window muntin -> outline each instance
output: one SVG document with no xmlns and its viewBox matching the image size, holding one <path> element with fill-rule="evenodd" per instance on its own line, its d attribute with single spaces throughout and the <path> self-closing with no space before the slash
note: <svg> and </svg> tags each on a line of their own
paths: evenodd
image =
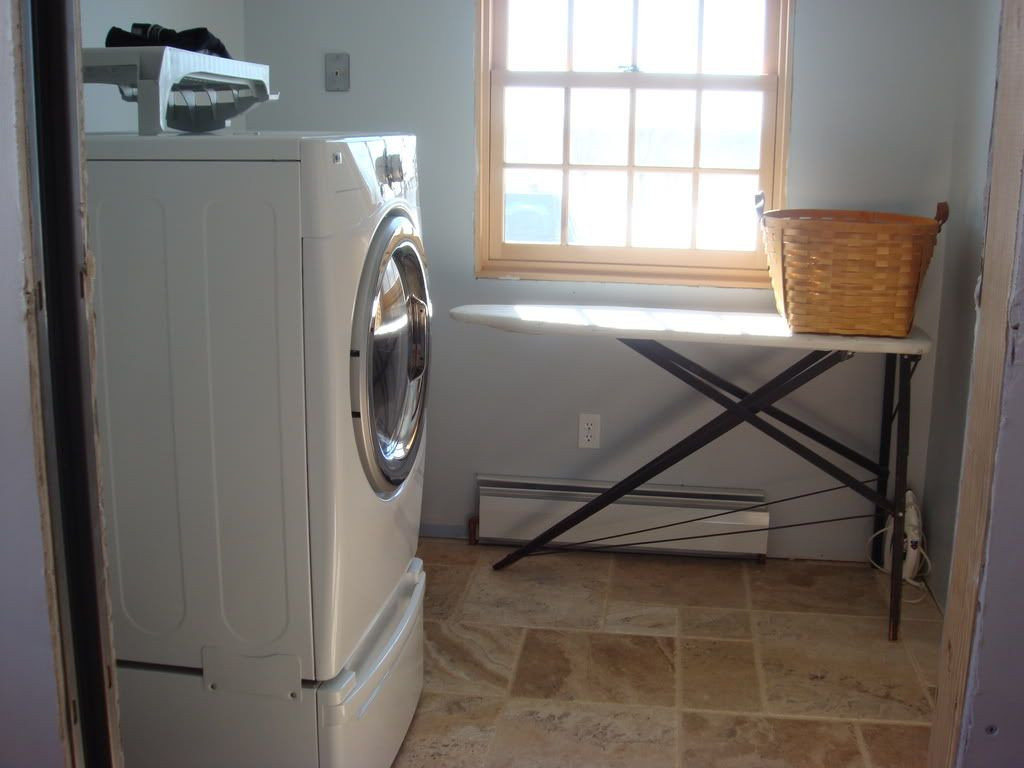
<svg viewBox="0 0 1024 768">
<path fill-rule="evenodd" d="M 649 273 L 653 280 L 685 278 L 687 269 L 703 283 L 718 270 L 720 282 L 763 283 L 766 277 L 753 208 L 754 192 L 764 190 L 771 206 L 779 199 L 781 155 L 775 139 L 779 111 L 785 0 L 484 0 L 489 18 L 487 87 L 482 174 L 479 273 L 608 279 L 616 274 L 632 280 Z"/>
</svg>

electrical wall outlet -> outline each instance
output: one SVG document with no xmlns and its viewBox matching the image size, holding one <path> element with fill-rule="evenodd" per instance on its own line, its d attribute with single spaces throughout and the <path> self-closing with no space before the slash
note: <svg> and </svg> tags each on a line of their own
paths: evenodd
<svg viewBox="0 0 1024 768">
<path fill-rule="evenodd" d="M 595 449 L 600 447 L 600 434 L 601 418 L 599 414 L 593 414 L 579 413 L 578 447 L 582 448 Z"/>
</svg>

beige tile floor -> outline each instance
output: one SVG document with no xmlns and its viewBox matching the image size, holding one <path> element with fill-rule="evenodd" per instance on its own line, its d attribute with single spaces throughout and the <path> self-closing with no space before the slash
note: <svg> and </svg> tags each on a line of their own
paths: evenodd
<svg viewBox="0 0 1024 768">
<path fill-rule="evenodd" d="M 936 677 L 941 617 L 931 600 L 905 608 L 903 640 L 887 642 L 884 580 L 868 567 L 801 561 L 771 561 L 762 565 L 747 561 L 581 553 L 535 557 L 497 573 L 489 566 L 507 550 L 436 539 L 422 539 L 419 552 L 427 569 L 424 694 L 395 766 L 401 768 L 628 768 L 924 768 Z"/>
</svg>

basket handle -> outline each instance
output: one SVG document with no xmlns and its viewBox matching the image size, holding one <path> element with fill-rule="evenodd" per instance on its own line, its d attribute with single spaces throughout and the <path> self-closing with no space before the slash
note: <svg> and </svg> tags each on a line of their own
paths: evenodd
<svg viewBox="0 0 1024 768">
<path fill-rule="evenodd" d="M 763 218 L 765 211 L 765 196 L 763 191 L 759 191 L 754 195 L 755 209 L 759 220 Z"/>
<path fill-rule="evenodd" d="M 937 204 L 935 219 L 939 224 L 938 231 L 941 232 L 942 226 L 948 221 L 949 215 L 949 207 L 948 202 L 941 202 Z"/>
</svg>

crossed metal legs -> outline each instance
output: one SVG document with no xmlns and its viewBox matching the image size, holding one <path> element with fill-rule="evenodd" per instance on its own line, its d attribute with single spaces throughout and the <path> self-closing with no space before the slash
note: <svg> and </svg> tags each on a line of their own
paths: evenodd
<svg viewBox="0 0 1024 768">
<path fill-rule="evenodd" d="M 903 535 L 909 429 L 910 379 L 917 356 L 899 355 L 899 392 L 895 416 L 897 428 L 895 482 L 895 495 L 891 501 L 887 495 L 897 355 L 887 355 L 883 396 L 882 431 L 877 462 L 852 449 L 776 407 L 774 403 L 853 355 L 849 352 L 817 351 L 808 354 L 751 394 L 658 342 L 649 340 L 619 339 L 626 345 L 724 408 L 724 412 L 707 422 L 664 452 L 495 564 L 493 569 L 500 570 L 541 549 L 567 531 L 741 424 L 747 423 L 833 477 L 875 505 L 876 531 L 889 514 L 893 519 L 891 558 L 889 637 L 894 641 L 898 636 L 902 591 Z M 765 420 L 759 413 L 789 427 L 813 442 L 874 473 L 877 478 L 874 488 L 860 481 L 809 446 Z"/>
</svg>

